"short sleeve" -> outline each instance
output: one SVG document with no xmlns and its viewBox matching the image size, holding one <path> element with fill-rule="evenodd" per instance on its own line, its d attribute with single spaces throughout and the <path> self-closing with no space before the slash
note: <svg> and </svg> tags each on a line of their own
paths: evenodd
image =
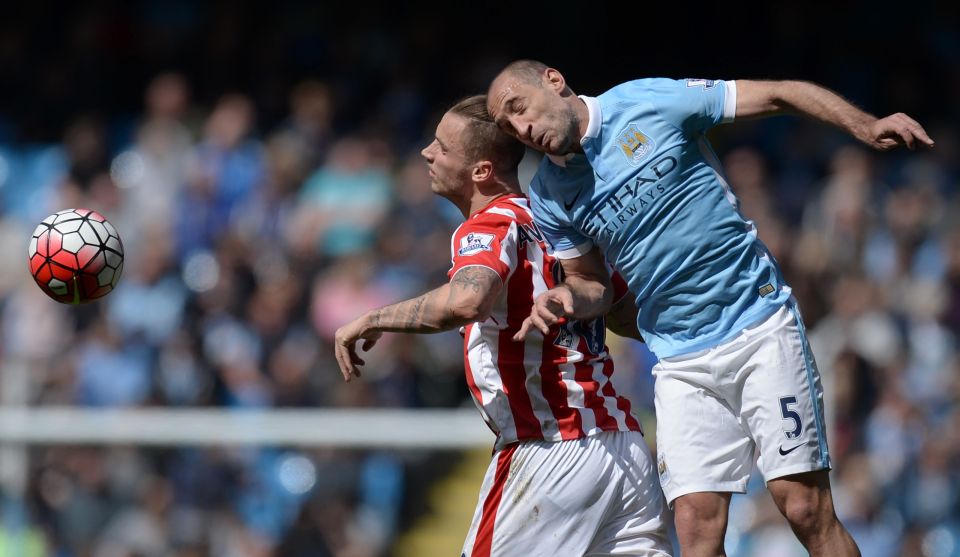
<svg viewBox="0 0 960 557">
<path fill-rule="evenodd" d="M 462 268 L 472 266 L 483 266 L 489 268 L 498 274 L 505 282 L 517 265 L 517 229 L 514 221 L 503 215 L 485 213 L 473 217 L 458 228 L 452 237 L 451 250 L 452 265 L 447 277 L 452 278 Z"/>
<path fill-rule="evenodd" d="M 689 134 L 700 134 L 718 124 L 733 121 L 736 110 L 736 81 L 697 79 L 687 79 L 677 80 L 663 79 L 658 81 L 656 89 L 656 99 L 651 99 L 662 117 Z"/>
<path fill-rule="evenodd" d="M 529 191 L 530 207 L 538 227 L 543 234 L 554 256 L 559 259 L 571 259 L 586 254 L 594 245 L 592 240 L 576 230 L 570 221 L 570 217 L 561 211 L 559 203 L 548 196 L 548 185 L 543 183 L 543 178 L 538 174 L 532 181 Z"/>
</svg>

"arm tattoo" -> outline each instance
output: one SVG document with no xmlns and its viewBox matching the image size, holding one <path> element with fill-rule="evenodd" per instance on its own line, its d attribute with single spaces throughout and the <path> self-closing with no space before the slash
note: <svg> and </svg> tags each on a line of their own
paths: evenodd
<svg viewBox="0 0 960 557">
<path fill-rule="evenodd" d="M 460 269 L 453 278 L 451 285 L 462 288 L 471 288 L 474 293 L 480 293 L 483 289 L 488 288 L 492 280 L 499 279 L 498 275 L 489 268 L 477 266 L 471 266 Z"/>
<path fill-rule="evenodd" d="M 460 269 L 449 283 L 415 298 L 375 310 L 370 314 L 370 324 L 372 328 L 384 332 L 429 333 L 452 329 L 467 322 L 457 310 L 465 305 L 474 304 L 495 294 L 494 288 L 500 280 L 499 275 L 491 269 L 477 265 Z"/>
<path fill-rule="evenodd" d="M 420 322 L 423 315 L 424 309 L 427 299 L 431 295 L 428 293 L 419 297 L 414 300 L 414 304 L 410 312 L 410 318 L 408 322 L 410 325 L 414 325 Z"/>
</svg>

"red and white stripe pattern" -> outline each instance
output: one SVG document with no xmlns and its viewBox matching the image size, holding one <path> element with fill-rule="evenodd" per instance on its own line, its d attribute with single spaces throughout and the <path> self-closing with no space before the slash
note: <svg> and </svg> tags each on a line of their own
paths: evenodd
<svg viewBox="0 0 960 557">
<path fill-rule="evenodd" d="M 465 327 L 465 366 L 467 382 L 474 399 L 485 420 L 498 436 L 496 447 L 500 448 L 520 440 L 541 440 L 556 441 L 580 438 L 603 431 L 640 431 L 639 423 L 631 414 L 629 400 L 617 395 L 610 379 L 614 366 L 602 341 L 603 321 L 592 324 L 571 323 L 554 326 L 546 337 L 534 328 L 523 342 L 515 342 L 512 338 L 530 312 L 535 297 L 555 285 L 557 260 L 549 254 L 542 235 L 536 227 L 526 198 L 517 194 L 499 198 L 473 215 L 457 229 L 452 239 L 452 266 L 449 276 L 468 266 L 484 266 L 498 273 L 505 285 L 486 320 Z M 576 331 L 597 331 L 599 343 L 595 341 L 591 350 L 589 339 Z M 625 283 L 614 281 L 625 291 Z"/>
</svg>

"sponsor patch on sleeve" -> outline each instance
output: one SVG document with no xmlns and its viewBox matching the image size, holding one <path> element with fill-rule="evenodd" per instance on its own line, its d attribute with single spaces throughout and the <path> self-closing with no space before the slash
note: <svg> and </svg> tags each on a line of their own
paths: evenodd
<svg viewBox="0 0 960 557">
<path fill-rule="evenodd" d="M 697 87 L 701 87 L 707 89 L 711 88 L 715 85 L 715 80 L 699 79 L 686 79 L 686 85 L 688 88 Z"/>
<path fill-rule="evenodd" d="M 460 247 L 458 251 L 458 255 L 463 256 L 475 255 L 484 251 L 492 251 L 491 245 L 495 237 L 493 234 L 487 234 L 474 232 L 470 232 L 460 240 Z"/>
</svg>

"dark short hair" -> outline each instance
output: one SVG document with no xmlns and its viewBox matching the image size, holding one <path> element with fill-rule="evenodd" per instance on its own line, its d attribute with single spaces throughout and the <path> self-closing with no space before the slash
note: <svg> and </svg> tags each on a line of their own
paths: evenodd
<svg viewBox="0 0 960 557">
<path fill-rule="evenodd" d="M 464 135 L 461 139 L 467 157 L 471 163 L 486 160 L 491 160 L 497 173 L 515 171 L 525 153 L 524 145 L 499 129 L 487 109 L 487 95 L 473 95 L 457 102 L 447 111 L 468 120 Z"/>
<path fill-rule="evenodd" d="M 499 75 L 509 75 L 525 83 L 540 87 L 544 86 L 542 81 L 544 73 L 549 67 L 542 62 L 530 59 L 522 59 L 513 62 L 508 65 L 501 71 Z"/>
</svg>

